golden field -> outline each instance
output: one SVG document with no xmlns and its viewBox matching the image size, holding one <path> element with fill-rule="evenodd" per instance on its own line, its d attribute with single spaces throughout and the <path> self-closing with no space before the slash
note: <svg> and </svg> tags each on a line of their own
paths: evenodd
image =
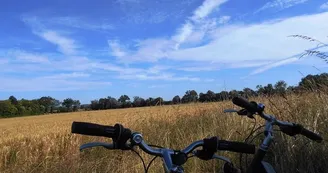
<svg viewBox="0 0 328 173">
<path fill-rule="evenodd" d="M 109 139 L 70 134 L 72 121 L 82 121 L 110 125 L 121 123 L 126 127 L 142 133 L 147 143 L 177 149 L 181 149 L 196 140 L 211 136 L 218 136 L 223 139 L 241 141 L 246 138 L 253 126 L 253 120 L 223 113 L 223 109 L 235 107 L 231 102 L 219 102 L 215 103 L 199 103 L 183 105 L 165 106 L 82 112 L 13 118 L 7 119 L 0 119 L 1 136 L 0 141 L 0 172 L 130 172 L 143 172 L 142 162 L 132 151 L 111 151 L 100 148 L 79 152 L 79 145 L 93 141 L 112 141 Z M 267 156 L 278 172 L 290 172 L 311 173 L 328 172 L 328 145 L 326 140 L 328 136 L 328 94 L 322 93 L 314 93 L 316 94 L 290 95 L 286 97 L 256 98 L 255 100 L 266 104 L 266 112 L 274 114 L 277 118 L 303 124 L 307 128 L 321 134 L 325 140 L 321 143 L 313 142 L 302 136 L 294 138 L 279 133 L 275 133 L 276 141 L 272 147 L 274 151 Z M 196 158 L 190 158 L 184 167 L 187 172 L 221 172 L 222 161 L 202 161 Z M 239 154 L 230 152 L 217 152 L 228 157 L 239 167 Z M 149 172 L 163 172 L 162 164 L 160 159 L 156 159 Z M 138 149 L 147 164 L 152 158 Z M 259 127 L 263 121 L 257 118 Z"/>
</svg>

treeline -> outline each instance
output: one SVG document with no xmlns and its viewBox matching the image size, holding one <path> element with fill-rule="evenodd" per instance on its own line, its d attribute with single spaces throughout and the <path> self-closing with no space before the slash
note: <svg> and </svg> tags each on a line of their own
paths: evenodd
<svg viewBox="0 0 328 173">
<path fill-rule="evenodd" d="M 189 90 L 181 97 L 178 95 L 174 96 L 171 100 L 165 101 L 160 97 L 154 98 L 150 97 L 146 99 L 136 96 L 131 99 L 126 95 L 121 95 L 118 99 L 109 96 L 95 100 L 92 100 L 90 104 L 81 105 L 80 101 L 69 98 L 60 101 L 49 96 L 38 98 L 40 99 L 28 100 L 24 99 L 18 100 L 13 96 L 11 96 L 6 100 L 0 101 L 0 117 L 12 117 L 19 116 L 36 115 L 52 113 L 70 112 L 82 110 L 95 110 L 114 109 L 123 108 L 140 107 L 151 106 L 166 105 L 196 102 L 215 102 L 227 100 L 239 95 L 248 98 L 248 97 L 265 96 L 270 96 L 278 94 L 282 94 L 299 93 L 307 91 L 313 91 L 320 90 L 328 86 L 328 73 L 324 73 L 317 75 L 309 75 L 303 78 L 302 79 L 297 86 L 288 86 L 286 82 L 281 80 L 274 84 L 268 84 L 264 86 L 260 85 L 256 85 L 256 90 L 252 90 L 251 88 L 245 88 L 241 91 L 233 90 L 229 91 L 222 91 L 218 93 L 209 90 L 205 93 L 198 93 L 194 90 Z"/>
</svg>

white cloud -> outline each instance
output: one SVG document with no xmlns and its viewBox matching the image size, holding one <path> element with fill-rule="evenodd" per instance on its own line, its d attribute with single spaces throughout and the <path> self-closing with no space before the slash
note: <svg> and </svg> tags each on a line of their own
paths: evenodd
<svg viewBox="0 0 328 173">
<path fill-rule="evenodd" d="M 231 16 L 223 16 L 218 19 L 218 23 L 223 24 L 227 23 L 231 18 Z"/>
<path fill-rule="evenodd" d="M 322 10 L 328 10 L 328 2 L 325 3 L 320 6 L 321 11 Z"/>
<path fill-rule="evenodd" d="M 176 42 L 175 47 L 175 49 L 178 49 L 180 45 L 186 41 L 191 35 L 192 38 L 188 40 L 190 41 L 198 41 L 203 38 L 206 31 L 207 31 L 209 22 L 211 22 L 212 25 L 214 21 L 210 21 L 206 20 L 206 17 L 210 14 L 222 4 L 226 2 L 228 0 L 205 0 L 201 6 L 200 6 L 194 11 L 192 16 L 187 20 L 185 24 L 183 24 L 181 28 L 179 28 L 176 34 L 171 38 Z M 197 31 L 199 32 L 194 33 L 196 29 L 201 31 Z"/>
<path fill-rule="evenodd" d="M 261 73 L 270 69 L 276 67 L 287 64 L 297 61 L 300 58 L 296 57 L 292 57 L 294 58 L 290 58 L 283 60 L 279 61 L 269 64 L 257 69 L 250 73 L 252 74 L 249 75 L 253 75 Z"/>
<path fill-rule="evenodd" d="M 117 40 L 108 40 L 108 44 L 111 51 L 110 54 L 113 56 L 118 57 L 122 57 L 126 55 L 127 53 L 122 50 L 123 49 L 119 44 Z"/>
<path fill-rule="evenodd" d="M 45 76 L 40 78 L 47 79 L 63 79 L 78 78 L 86 78 L 90 76 L 91 75 L 86 73 L 80 72 L 75 72 L 71 73 L 62 73 L 49 76 Z"/>
<path fill-rule="evenodd" d="M 242 63 L 244 61 L 277 61 L 300 53 L 307 49 L 317 45 L 313 43 L 304 41 L 294 38 L 286 37 L 295 34 L 309 35 L 315 38 L 326 38 L 327 34 L 323 28 L 328 28 L 328 23 L 324 21 L 328 18 L 328 13 L 319 13 L 321 14 L 294 17 L 276 21 L 246 26 L 237 26 L 235 29 L 223 34 L 218 34 L 216 39 L 210 43 L 206 45 L 198 47 L 169 52 L 167 57 L 174 60 L 193 61 L 200 61 L 209 62 L 211 61 L 232 64 Z"/>
<path fill-rule="evenodd" d="M 129 51 L 125 50 L 123 46 L 118 44 L 118 42 L 110 40 L 108 43 L 111 50 L 111 54 L 115 56 L 120 60 L 126 63 L 131 63 L 135 61 L 143 61 L 154 62 L 161 58 L 167 57 L 167 52 L 174 50 L 178 50 L 181 44 L 185 42 L 191 45 L 199 43 L 205 37 L 208 30 L 213 29 L 219 23 L 225 22 L 230 19 L 227 15 L 219 19 L 205 19 L 208 15 L 227 0 L 205 0 L 202 5 L 195 10 L 192 16 L 188 18 L 181 28 L 177 29 L 177 33 L 169 39 L 163 38 L 157 38 L 147 39 L 140 41 L 136 51 Z"/>
<path fill-rule="evenodd" d="M 62 36 L 56 32 L 54 31 L 47 31 L 40 33 L 36 33 L 44 39 L 58 46 L 59 51 L 63 53 L 63 54 L 70 55 L 75 54 L 77 50 L 77 46 L 74 40 L 66 37 Z"/>
<path fill-rule="evenodd" d="M 173 81 L 189 81 L 196 82 L 200 81 L 200 78 L 194 77 L 188 77 L 184 76 L 182 77 L 176 76 L 173 74 L 169 73 L 165 73 L 153 75 L 144 74 L 140 73 L 141 74 L 127 74 L 119 75 L 118 78 L 121 79 L 125 79 L 142 80 L 156 80 Z"/>
<path fill-rule="evenodd" d="M 218 65 L 219 66 L 204 65 L 200 65 L 196 66 L 197 65 L 193 66 L 188 66 L 182 67 L 178 67 L 177 70 L 180 70 L 190 72 L 205 71 L 214 71 L 219 70 L 222 68 Z"/>
<path fill-rule="evenodd" d="M 151 67 L 147 70 L 147 73 L 153 74 L 157 74 L 163 71 L 163 70 L 167 70 L 173 68 L 172 66 L 166 66 L 160 65 L 156 65 Z"/>
<path fill-rule="evenodd" d="M 214 82 L 216 80 L 212 79 L 205 79 L 204 82 Z"/>
<path fill-rule="evenodd" d="M 190 18 L 194 21 L 198 21 L 204 19 L 206 17 L 214 10 L 219 6 L 227 1 L 228 0 L 205 0 L 202 5 L 195 10 L 193 16 Z"/>
<path fill-rule="evenodd" d="M 14 55 L 18 61 L 24 62 L 35 63 L 49 63 L 49 61 L 48 57 L 45 56 L 37 53 L 34 54 L 21 51 L 18 51 L 14 53 L 16 55 Z"/>
<path fill-rule="evenodd" d="M 154 38 L 152 39 L 148 39 L 141 41 L 137 44 L 135 46 L 136 50 L 134 51 L 130 50 L 120 54 L 118 55 L 125 55 L 123 56 L 117 57 L 120 62 L 128 63 L 132 63 L 136 61 L 140 61 L 155 62 L 160 58 L 163 58 L 167 56 L 166 52 L 170 50 L 173 50 L 174 45 L 172 41 L 165 39 L 158 38 Z M 112 53 L 117 54 L 117 50 L 122 50 L 123 46 L 119 46 L 117 47 L 111 47 Z"/>
<path fill-rule="evenodd" d="M 106 31 L 113 30 L 115 27 L 107 22 L 109 21 L 98 19 L 100 20 L 93 21 L 95 20 L 92 21 L 89 19 L 81 17 L 66 16 L 52 17 L 32 16 L 23 15 L 22 17 L 22 21 L 29 25 L 34 29 L 38 30 L 48 28 L 61 26 L 59 27 L 67 27 L 96 31 Z"/>
<path fill-rule="evenodd" d="M 298 34 L 310 36 L 319 39 L 325 39 L 327 35 L 325 28 L 328 28 L 328 23 L 324 21 L 328 18 L 328 12 L 318 14 L 298 16 L 282 19 L 274 20 L 256 24 L 248 25 L 228 25 L 213 29 L 210 34 L 211 38 L 210 42 L 201 46 L 192 47 L 175 50 L 174 45 L 169 39 L 149 39 L 142 41 L 135 51 L 131 51 L 124 59 L 131 63 L 135 61 L 144 62 L 154 62 L 164 58 L 178 62 L 183 62 L 180 67 L 175 68 L 186 71 L 202 71 L 217 70 L 221 68 L 234 68 L 257 67 L 281 61 L 287 58 L 301 53 L 305 50 L 317 46 L 317 43 L 301 40 L 296 38 L 288 37 L 290 35 Z M 184 66 L 186 62 L 196 62 L 204 64 L 202 65 Z M 213 63 L 210 65 L 207 63 Z"/>
<path fill-rule="evenodd" d="M 281 10 L 289 8 L 294 6 L 297 5 L 307 2 L 309 0 L 275 0 L 273 1 L 267 2 L 267 3 L 255 12 L 256 13 L 272 8 L 278 9 Z"/>
<path fill-rule="evenodd" d="M 168 84 L 163 84 L 161 85 L 151 85 L 147 88 L 166 88 L 172 86 Z"/>
<path fill-rule="evenodd" d="M 49 19 L 43 19 L 42 21 L 45 23 L 62 25 L 63 26 L 67 26 L 75 28 L 90 30 L 100 31 L 113 30 L 114 28 L 114 26 L 105 21 L 99 22 L 92 22 L 80 17 L 71 17 L 68 16 L 64 17 L 53 17 Z M 39 20 L 41 20 L 40 18 Z"/>
<path fill-rule="evenodd" d="M 5 91 L 9 92 L 18 91 L 61 91 L 78 90 L 82 90 L 97 89 L 102 88 L 105 86 L 110 86 L 111 84 L 110 82 L 96 81 L 84 81 L 78 80 L 80 81 L 74 80 L 53 79 L 37 78 L 8 78 L 0 77 L 0 81 L 4 82 L 0 86 L 0 91 Z"/>
<path fill-rule="evenodd" d="M 192 34 L 193 30 L 193 25 L 189 22 L 185 23 L 178 31 L 178 34 L 174 36 L 173 35 L 173 40 L 177 42 L 175 46 L 175 49 L 178 49 L 181 43 L 182 43 Z"/>
</svg>

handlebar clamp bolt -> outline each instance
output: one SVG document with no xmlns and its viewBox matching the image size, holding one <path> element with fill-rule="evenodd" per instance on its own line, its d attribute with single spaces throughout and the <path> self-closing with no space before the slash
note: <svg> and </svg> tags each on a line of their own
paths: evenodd
<svg viewBox="0 0 328 173">
<path fill-rule="evenodd" d="M 258 107 L 262 112 L 264 110 L 265 106 L 264 104 L 260 103 L 259 102 Z"/>
<path fill-rule="evenodd" d="M 133 141 L 137 144 L 141 143 L 143 139 L 142 135 L 140 134 L 135 134 L 133 137 Z"/>
</svg>

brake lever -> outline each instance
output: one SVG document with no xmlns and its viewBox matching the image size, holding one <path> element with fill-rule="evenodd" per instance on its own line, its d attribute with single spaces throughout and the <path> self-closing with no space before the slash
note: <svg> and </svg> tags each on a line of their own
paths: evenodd
<svg viewBox="0 0 328 173">
<path fill-rule="evenodd" d="M 222 160 L 226 162 L 231 163 L 231 162 L 228 158 L 214 154 L 213 154 L 211 158 L 206 159 L 206 160 L 215 159 Z M 194 150 L 192 153 L 192 158 L 194 156 L 203 160 L 200 156 L 199 158 L 198 152 L 202 150 Z"/>
<path fill-rule="evenodd" d="M 230 159 L 229 159 L 225 157 L 214 154 L 212 158 L 213 159 L 215 159 L 222 160 L 226 162 L 231 163 Z"/>
<path fill-rule="evenodd" d="M 228 109 L 224 110 L 224 113 L 237 113 L 238 111 L 234 109 Z"/>
<path fill-rule="evenodd" d="M 80 146 L 80 151 L 81 151 L 88 148 L 96 147 L 100 147 L 100 146 L 105 148 L 108 149 L 114 149 L 114 145 L 112 144 L 100 142 L 90 142 L 92 143 L 87 143 Z"/>
<path fill-rule="evenodd" d="M 245 109 L 238 110 L 232 109 L 228 109 L 224 110 L 224 113 L 237 113 L 239 115 L 243 116 L 247 116 L 249 118 L 254 119 L 253 113 L 251 113 Z"/>
</svg>

